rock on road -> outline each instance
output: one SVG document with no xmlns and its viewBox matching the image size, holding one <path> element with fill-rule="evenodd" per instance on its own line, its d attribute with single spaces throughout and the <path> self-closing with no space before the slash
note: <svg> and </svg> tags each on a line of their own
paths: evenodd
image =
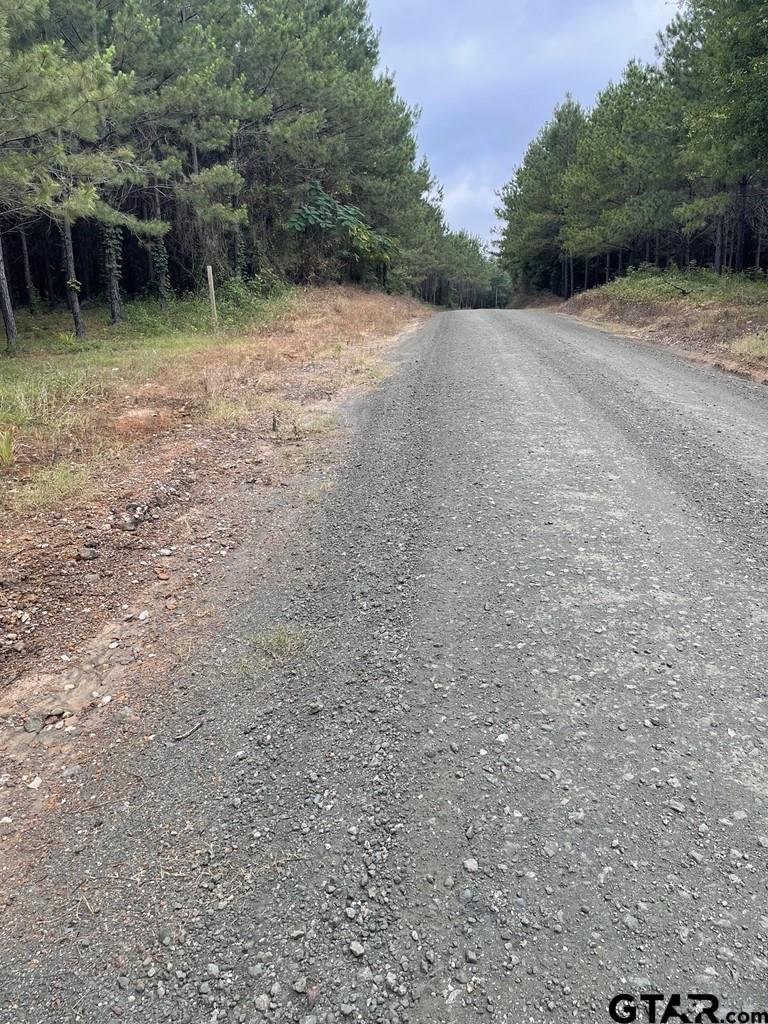
<svg viewBox="0 0 768 1024">
<path fill-rule="evenodd" d="M 4 909 L 0 978 L 0 1020 L 59 1023 L 124 1019 L 152 1022 L 471 1022 L 609 1021 L 607 1003 L 618 992 L 714 993 L 725 1007 L 768 1010 L 768 766 L 766 624 L 768 393 L 762 387 L 540 312 L 480 311 L 437 315 L 398 349 L 396 372 L 353 410 L 353 441 L 334 487 L 273 559 L 246 602 L 232 610 L 228 633 L 246 638 L 279 625 L 290 657 L 263 668 L 217 655 L 189 670 L 180 712 L 206 723 L 181 743 L 149 745 L 113 770 L 142 776 L 141 797 L 111 804 L 99 825 L 51 853 L 50 873 L 73 899 L 56 903 L 42 882 Z"/>
</svg>

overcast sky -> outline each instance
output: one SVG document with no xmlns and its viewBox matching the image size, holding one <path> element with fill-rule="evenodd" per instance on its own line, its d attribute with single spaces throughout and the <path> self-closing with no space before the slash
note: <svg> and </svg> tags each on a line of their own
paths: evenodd
<svg viewBox="0 0 768 1024">
<path fill-rule="evenodd" d="M 586 106 L 609 80 L 617 78 L 630 57 L 653 58 L 657 31 L 672 19 L 677 9 L 676 0 L 369 0 L 373 24 L 381 31 L 381 63 L 394 73 L 399 92 L 409 103 L 422 107 L 418 138 L 434 172 L 445 188 L 445 211 L 452 228 L 464 228 L 489 239 L 494 221 L 495 192 L 507 181 L 530 140 L 568 90 Z"/>
</svg>

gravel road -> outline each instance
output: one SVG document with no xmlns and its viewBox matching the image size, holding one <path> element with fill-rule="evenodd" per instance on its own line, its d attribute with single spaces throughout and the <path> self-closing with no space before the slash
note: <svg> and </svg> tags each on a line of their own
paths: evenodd
<svg viewBox="0 0 768 1024">
<path fill-rule="evenodd" d="M 714 993 L 725 1008 L 768 1010 L 768 695 L 767 662 L 768 394 L 764 388 L 542 312 L 479 311 L 437 315 L 397 350 L 397 371 L 351 410 L 352 440 L 338 478 L 269 560 L 255 568 L 249 594 L 232 608 L 229 626 L 174 684 L 173 722 L 163 734 L 204 723 L 182 741 L 153 741 L 112 761 L 114 778 L 142 780 L 93 822 L 73 813 L 32 887 L 3 909 L 0 960 L 0 1021 L 297 1022 L 601 1022 L 617 992 Z"/>
</svg>

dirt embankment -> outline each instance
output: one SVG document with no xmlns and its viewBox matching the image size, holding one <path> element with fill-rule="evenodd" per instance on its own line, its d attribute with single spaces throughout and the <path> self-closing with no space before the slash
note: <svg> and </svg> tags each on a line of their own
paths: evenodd
<svg viewBox="0 0 768 1024">
<path fill-rule="evenodd" d="M 127 665 L 135 678 L 139 663 L 164 665 L 206 615 L 206 584 L 222 570 L 236 545 L 254 541 L 270 513 L 269 495 L 318 462 L 340 428 L 339 400 L 351 390 L 372 386 L 383 374 L 382 352 L 402 331 L 428 316 L 428 309 L 413 300 L 349 288 L 310 289 L 298 298 L 291 313 L 278 322 L 211 347 L 182 362 L 174 374 L 146 378 L 107 402 L 83 403 L 82 416 L 122 439 L 102 460 L 90 463 L 87 486 L 53 508 L 17 510 L 6 504 L 0 546 L 0 732 L 24 730 L 33 736 L 52 729 L 74 729 L 92 709 L 108 704 L 120 692 Z"/>
<path fill-rule="evenodd" d="M 768 304 L 732 303 L 692 292 L 662 299 L 654 299 L 616 294 L 608 286 L 580 294 L 559 306 L 559 312 L 636 339 L 676 349 L 691 360 L 749 377 L 761 383 L 768 383 Z"/>
</svg>

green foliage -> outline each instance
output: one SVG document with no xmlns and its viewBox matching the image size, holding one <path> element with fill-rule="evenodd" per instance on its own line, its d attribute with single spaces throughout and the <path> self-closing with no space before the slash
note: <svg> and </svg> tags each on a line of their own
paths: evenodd
<svg viewBox="0 0 768 1024">
<path fill-rule="evenodd" d="M 662 267 L 672 263 L 682 268 L 694 261 L 713 266 L 717 272 L 762 266 L 768 232 L 768 8 L 764 0 L 687 0 L 660 40 L 658 62 L 650 66 L 631 62 L 618 82 L 606 86 L 586 115 L 569 100 L 556 110 L 503 191 L 501 261 L 521 290 L 548 289 L 566 295 L 649 260 Z"/>
<path fill-rule="evenodd" d="M 229 0 L 199 0 L 194 7 L 143 0 L 104 4 L 101 0 L 0 0 L 0 231 L 23 224 L 30 249 L 32 286 L 52 304 L 68 299 L 77 335 L 83 334 L 77 306 L 106 293 L 114 323 L 131 306 L 122 299 L 153 295 L 175 309 L 172 298 L 200 287 L 211 264 L 219 287 L 229 279 L 346 279 L 420 291 L 427 275 L 446 274 L 441 286 L 447 301 L 480 300 L 489 272 L 488 260 L 469 259 L 464 241 L 450 238 L 427 165 L 416 160 L 415 113 L 397 94 L 392 78 L 379 70 L 378 44 L 364 0 L 263 0 L 257 6 Z M 12 295 L 31 292 L 18 275 L 19 260 L 8 259 Z M 69 268 L 62 274 L 59 247 L 64 241 Z M 472 284 L 459 279 L 471 270 Z"/>
<path fill-rule="evenodd" d="M 513 178 L 501 192 L 501 208 L 497 211 L 505 226 L 502 241 L 503 262 L 519 290 L 526 291 L 549 287 L 554 274 L 558 272 L 562 258 L 563 245 L 562 236 L 565 229 L 566 175 L 574 161 L 578 144 L 585 130 L 586 118 L 579 104 L 567 97 L 528 148 L 523 163 Z"/>
<path fill-rule="evenodd" d="M 339 269 L 349 274 L 353 267 L 360 270 L 364 276 L 367 270 L 375 273 L 389 267 L 399 252 L 397 244 L 383 232 L 377 231 L 367 223 L 360 209 L 354 205 L 340 203 L 326 192 L 319 181 L 311 181 L 308 186 L 305 202 L 294 211 L 288 221 L 288 228 L 301 237 L 304 256 L 308 268 L 335 261 L 339 264 Z M 303 275 L 307 280 L 313 276 L 311 270 Z"/>
<path fill-rule="evenodd" d="M 732 273 L 715 274 L 710 268 L 690 267 L 682 270 L 675 267 L 663 269 L 645 265 L 629 271 L 627 275 L 616 279 L 602 289 L 600 294 L 608 299 L 620 299 L 631 303 L 646 302 L 651 303 L 683 298 L 701 304 L 713 303 L 719 306 L 736 306 L 743 309 L 768 305 L 768 281 L 763 274 L 753 277 Z"/>
</svg>

